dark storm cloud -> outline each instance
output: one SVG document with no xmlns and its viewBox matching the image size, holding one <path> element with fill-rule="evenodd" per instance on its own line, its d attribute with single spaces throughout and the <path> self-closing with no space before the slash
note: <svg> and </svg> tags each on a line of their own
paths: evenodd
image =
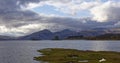
<svg viewBox="0 0 120 63">
<path fill-rule="evenodd" d="M 43 0 L 0 0 L 0 9 L 3 10 L 8 10 L 6 11 L 10 10 L 9 11 L 13 10 L 17 10 L 20 9 L 21 5 L 22 6 L 28 5 L 27 4 L 32 2 L 35 3 L 42 1 L 45 1 Z"/>
<path fill-rule="evenodd" d="M 43 23 L 54 23 L 55 25 L 54 26 L 62 25 L 66 27 L 78 30 L 84 29 L 82 30 L 87 29 L 91 29 L 89 28 L 93 29 L 91 28 L 104 27 L 112 26 L 115 27 L 113 25 L 119 21 L 107 22 L 100 22 L 94 21 L 90 18 L 78 18 L 80 19 L 76 18 L 72 18 L 58 17 L 53 17 L 47 18 L 49 17 L 44 17 L 40 19 L 39 20 Z M 43 20 L 44 19 L 46 20 Z M 64 27 L 63 26 L 63 28 L 64 28 Z"/>
<path fill-rule="evenodd" d="M 33 19 L 36 18 L 38 15 L 37 14 L 29 10 L 23 10 L 22 11 L 21 6 L 26 6 L 28 3 L 33 2 L 31 3 L 36 3 L 41 1 L 43 0 L 0 0 L 0 24 L 3 24 L 7 26 L 8 23 L 9 25 L 13 23 L 13 22 L 16 23 L 14 22 L 18 23 L 20 21 L 26 21 L 31 19 L 32 17 Z"/>
</svg>

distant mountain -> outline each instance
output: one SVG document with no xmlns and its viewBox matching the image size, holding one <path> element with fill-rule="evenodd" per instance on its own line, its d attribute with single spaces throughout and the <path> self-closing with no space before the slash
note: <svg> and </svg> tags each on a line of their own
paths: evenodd
<svg viewBox="0 0 120 63">
<path fill-rule="evenodd" d="M 48 40 L 55 39 L 57 36 L 57 39 L 63 39 L 72 38 L 70 39 L 74 38 L 77 38 L 78 39 L 82 37 L 80 36 L 85 37 L 94 37 L 99 38 L 99 36 L 102 37 L 101 35 L 105 35 L 106 36 L 105 34 L 114 34 L 112 35 L 116 34 L 114 35 L 119 34 L 120 34 L 120 28 L 93 28 L 95 29 L 84 30 L 77 32 L 79 31 L 75 31 L 67 29 L 66 29 L 56 32 L 51 32 L 51 31 L 46 29 L 41 31 L 35 32 L 25 36 L 19 37 L 4 36 L 1 35 L 0 38 L 0 40 Z"/>
<path fill-rule="evenodd" d="M 54 36 L 54 34 L 50 31 L 45 29 L 45 30 L 40 31 L 33 33 L 32 34 L 21 37 L 20 38 L 20 39 L 25 40 L 49 40 L 53 38 Z"/>
<path fill-rule="evenodd" d="M 81 34 L 87 37 L 90 36 L 97 36 L 107 34 L 120 34 L 120 28 L 96 28 L 92 29 L 86 30 L 80 32 Z"/>
<path fill-rule="evenodd" d="M 99 31 L 100 30 L 87 30 L 79 32 L 80 34 L 86 37 L 87 37 L 90 36 L 88 37 L 96 36 L 104 34 L 108 33 L 107 32 L 103 30 Z"/>
<path fill-rule="evenodd" d="M 69 36 L 79 36 L 80 34 L 78 32 L 67 29 L 60 31 L 54 33 L 54 35 L 59 37 L 61 39 L 67 38 Z"/>
<path fill-rule="evenodd" d="M 120 28 L 119 27 L 117 28 L 109 28 L 108 32 L 114 34 L 120 34 Z"/>
<path fill-rule="evenodd" d="M 15 40 L 16 38 L 17 37 L 6 36 L 0 35 L 0 40 Z"/>
<path fill-rule="evenodd" d="M 96 28 L 92 30 L 103 31 L 107 32 L 105 33 L 114 34 L 119 34 L 120 32 L 120 27 L 115 27 L 117 28 Z"/>
<path fill-rule="evenodd" d="M 113 31 L 115 31 L 115 29 L 103 28 L 95 28 L 93 29 L 87 30 L 76 32 L 78 31 L 74 31 L 67 29 L 60 31 L 56 32 L 52 32 L 46 29 L 44 30 L 33 33 L 32 34 L 21 37 L 20 36 L 20 40 L 50 40 L 55 38 L 56 36 L 60 39 L 65 39 L 69 37 L 73 37 L 71 36 L 79 38 L 79 36 L 88 37 L 94 37 L 106 34 L 110 33 L 108 34 L 113 33 L 111 34 L 117 33 Z M 118 29 L 117 30 L 118 32 Z"/>
<path fill-rule="evenodd" d="M 52 32 L 48 30 L 44 30 L 37 32 L 33 33 L 29 35 L 24 36 L 19 38 L 21 40 L 47 40 L 54 39 L 57 35 L 59 39 L 63 39 L 68 37 L 69 36 L 73 36 L 78 35 L 77 32 L 66 29 L 61 31 L 56 32 Z"/>
</svg>

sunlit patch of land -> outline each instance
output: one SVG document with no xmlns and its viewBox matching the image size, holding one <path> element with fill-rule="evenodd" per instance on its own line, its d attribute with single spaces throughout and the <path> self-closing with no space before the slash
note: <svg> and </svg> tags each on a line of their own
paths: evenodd
<svg viewBox="0 0 120 63">
<path fill-rule="evenodd" d="M 104 51 L 85 51 L 72 49 L 68 49 L 56 48 L 48 48 L 46 49 L 38 50 L 38 52 L 42 53 L 42 55 L 37 57 L 34 57 L 34 60 L 38 61 L 42 61 L 44 63 L 44 62 L 53 63 L 120 63 L 120 52 L 110 52 L 106 51 L 108 52 Z M 101 59 L 106 59 L 104 61 L 100 62 L 100 60 L 103 60 Z"/>
</svg>

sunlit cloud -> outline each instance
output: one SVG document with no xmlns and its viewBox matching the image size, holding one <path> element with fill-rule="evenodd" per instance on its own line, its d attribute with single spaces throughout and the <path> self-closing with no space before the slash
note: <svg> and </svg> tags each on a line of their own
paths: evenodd
<svg viewBox="0 0 120 63">
<path fill-rule="evenodd" d="M 120 7 L 120 2 L 117 2 L 109 1 L 104 3 L 103 3 L 92 8 L 91 11 L 92 16 L 93 14 L 93 19 L 99 21 L 100 22 L 113 21 L 119 21 L 120 19 L 120 13 L 119 15 Z"/>
</svg>

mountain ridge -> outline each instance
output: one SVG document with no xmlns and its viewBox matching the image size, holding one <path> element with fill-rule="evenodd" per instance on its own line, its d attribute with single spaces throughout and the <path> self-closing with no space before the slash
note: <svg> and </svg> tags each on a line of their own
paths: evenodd
<svg viewBox="0 0 120 63">
<path fill-rule="evenodd" d="M 78 36 L 82 37 L 80 36 L 87 37 L 95 37 L 100 36 L 106 34 L 120 34 L 120 28 L 94 28 L 94 29 L 79 31 L 74 31 L 69 29 L 65 29 L 60 31 L 54 32 L 49 31 L 51 30 L 46 29 L 32 33 L 31 34 L 19 37 L 4 36 L 0 36 L 0 40 L 51 40 L 55 38 L 55 36 L 58 36 L 60 40 L 61 39 L 65 39 L 71 36 L 73 36 L 80 37 Z"/>
</svg>

